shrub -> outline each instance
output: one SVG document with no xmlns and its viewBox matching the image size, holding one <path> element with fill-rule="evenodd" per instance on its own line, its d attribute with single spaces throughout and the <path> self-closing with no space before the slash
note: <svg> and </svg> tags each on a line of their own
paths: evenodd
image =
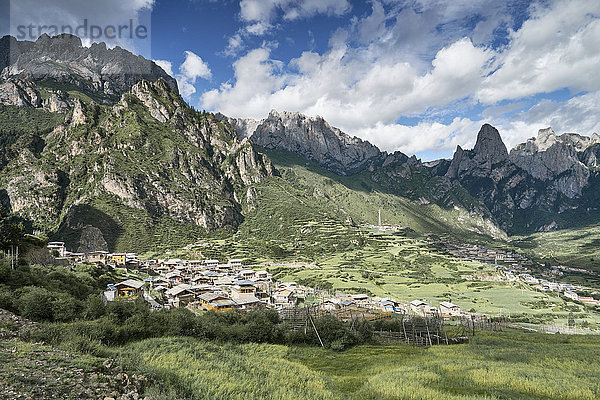
<svg viewBox="0 0 600 400">
<path fill-rule="evenodd" d="M 80 316 L 82 307 L 81 303 L 71 295 L 64 293 L 58 293 L 55 298 L 52 302 L 52 310 L 53 320 L 63 322 L 68 322 L 72 321 L 76 319 Z"/>
<path fill-rule="evenodd" d="M 0 308 L 12 311 L 14 310 L 13 305 L 13 300 L 14 294 L 4 285 L 0 285 Z"/>
<path fill-rule="evenodd" d="M 106 314 L 106 308 L 100 296 L 96 294 L 91 294 L 86 300 L 83 306 L 83 318 L 90 320 L 96 319 Z"/>
<path fill-rule="evenodd" d="M 53 318 L 52 304 L 55 296 L 49 291 L 43 288 L 37 287 L 26 287 L 18 290 L 18 296 L 15 301 L 16 307 L 21 315 L 29 319 L 36 321 L 51 321 Z"/>
</svg>

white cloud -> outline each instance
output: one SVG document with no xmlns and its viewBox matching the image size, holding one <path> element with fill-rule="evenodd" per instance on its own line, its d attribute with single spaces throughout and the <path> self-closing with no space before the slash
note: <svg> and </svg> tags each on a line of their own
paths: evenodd
<svg viewBox="0 0 600 400">
<path fill-rule="evenodd" d="M 600 3 L 596 0 L 570 0 L 554 2 L 551 8 L 537 7 L 533 9 L 533 18 L 523 23 L 522 28 L 511 34 L 511 42 L 507 49 L 498 55 L 498 70 L 488 77 L 477 94 L 478 99 L 485 103 L 493 103 L 507 99 L 516 99 L 538 93 L 550 92 L 563 88 L 569 88 L 575 92 L 600 89 L 600 18 Z"/>
<path fill-rule="evenodd" d="M 600 103 L 600 90 L 574 97 L 564 102 L 545 100 L 537 104 L 526 111 L 516 114 L 508 120 L 501 121 L 498 125 L 504 140 L 509 148 L 523 142 L 528 138 L 536 136 L 539 129 L 552 127 L 556 133 L 572 132 L 587 136 L 600 132 L 600 123 L 597 110 Z"/>
<path fill-rule="evenodd" d="M 192 95 L 196 92 L 195 84 L 198 78 L 208 80 L 212 78 L 212 73 L 207 63 L 204 62 L 201 57 L 190 51 L 185 51 L 185 61 L 179 66 L 179 73 L 174 77 L 176 77 L 181 94 L 185 99 L 189 100 Z"/>
<path fill-rule="evenodd" d="M 246 25 L 242 31 L 242 33 L 261 36 L 269 31 L 281 20 L 294 20 L 312 17 L 316 15 L 333 15 L 337 16 L 342 15 L 350 11 L 351 6 L 348 0 L 240 0 L 240 18 Z"/>
<path fill-rule="evenodd" d="M 275 90 L 283 84 L 283 80 L 276 75 L 278 64 L 269 59 L 270 50 L 266 48 L 260 48 L 251 51 L 233 64 L 236 82 L 235 87 L 228 83 L 222 84 L 219 89 L 212 90 L 204 93 L 201 101 L 203 105 L 220 105 L 210 109 L 218 109 L 226 113 L 243 104 L 243 114 L 249 117 L 262 118 L 265 114 L 266 101 L 268 94 Z M 230 101 L 231 105 L 223 104 L 222 101 Z M 234 115 L 241 116 L 241 113 L 231 113 L 227 115 Z M 227 93 L 226 98 L 222 94 Z"/>
<path fill-rule="evenodd" d="M 185 52 L 186 57 L 184 63 L 180 67 L 180 71 L 183 76 L 187 79 L 194 81 L 198 78 L 206 79 L 210 79 L 212 75 L 211 71 L 207 64 L 203 61 L 201 57 L 190 51 Z"/>
<path fill-rule="evenodd" d="M 252 23 L 257 22 L 270 23 L 282 15 L 282 19 L 293 20 L 301 18 L 306 18 L 321 14 L 330 15 L 343 15 L 351 9 L 350 3 L 346 0 L 240 0 L 240 16 L 243 21 Z"/>
<path fill-rule="evenodd" d="M 239 32 L 228 38 L 228 44 L 223 53 L 224 55 L 232 57 L 237 56 L 245 47 L 242 36 Z"/>
<path fill-rule="evenodd" d="M 422 76 L 410 64 L 402 62 L 393 63 L 370 54 L 359 54 L 348 48 L 333 49 L 322 55 L 312 52 L 305 52 L 298 58 L 291 61 L 283 73 L 272 66 L 269 49 L 258 49 L 241 58 L 234 64 L 235 76 L 234 83 L 225 85 L 203 95 L 201 107 L 220 111 L 232 116 L 241 116 L 263 117 L 271 109 L 302 111 L 309 114 L 319 114 L 334 124 L 349 132 L 381 122 L 387 124 L 393 123 L 400 115 L 421 112 L 433 106 L 441 106 L 469 95 L 483 78 L 490 55 L 487 50 L 475 47 L 468 39 L 462 39 L 445 48 L 441 49 L 432 62 L 432 70 Z"/>
<path fill-rule="evenodd" d="M 409 155 L 426 151 L 435 150 L 437 155 L 446 154 L 451 154 L 457 145 L 472 147 L 479 129 L 482 123 L 478 121 L 473 121 L 467 118 L 456 118 L 448 125 L 437 122 L 423 121 L 414 126 L 407 126 L 399 124 L 386 124 L 378 123 L 373 126 L 356 131 L 357 136 L 367 140 L 381 148 L 391 151 L 397 150 Z"/>
<path fill-rule="evenodd" d="M 291 20 L 310 17 L 321 14 L 328 15 L 343 15 L 349 11 L 350 11 L 351 7 L 350 3 L 346 0 L 301 0 L 299 1 L 291 2 L 292 6 L 289 8 L 284 8 L 285 13 L 284 15 L 284 19 Z"/>
<path fill-rule="evenodd" d="M 364 19 L 359 26 L 359 38 L 362 43 L 368 43 L 373 40 L 379 39 L 381 35 L 385 32 L 385 23 L 386 17 L 384 7 L 376 0 L 372 4 L 372 14 Z"/>
</svg>

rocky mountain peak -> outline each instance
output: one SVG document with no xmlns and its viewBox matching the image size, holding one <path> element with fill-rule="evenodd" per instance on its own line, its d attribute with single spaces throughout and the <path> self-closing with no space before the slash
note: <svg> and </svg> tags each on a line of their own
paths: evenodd
<svg viewBox="0 0 600 400">
<path fill-rule="evenodd" d="M 45 34 L 41 36 L 35 41 L 18 41 L 14 37 L 6 36 L 0 39 L 0 82 L 28 81 L 44 85 L 51 82 L 76 86 L 86 93 L 97 94 L 102 103 L 113 104 L 119 100 L 119 96 L 129 91 L 140 80 L 156 81 L 161 77 L 173 90 L 178 90 L 177 82 L 161 68 L 153 62 L 119 47 L 108 49 L 105 43 L 98 43 L 88 47 L 84 47 L 79 37 L 67 34 L 51 37 Z"/>
<path fill-rule="evenodd" d="M 381 165 L 389 154 L 380 151 L 377 147 L 368 142 L 356 137 L 352 137 L 332 126 L 320 116 L 311 117 L 297 112 L 292 112 L 271 110 L 267 118 L 260 121 L 245 119 L 233 119 L 222 116 L 219 118 L 228 120 L 236 129 L 238 137 L 251 137 L 253 143 L 268 149 L 279 149 L 296 153 L 316 162 L 325 168 L 339 175 L 350 175 L 364 170 L 373 165 Z M 402 158 L 397 154 L 389 162 Z"/>
<path fill-rule="evenodd" d="M 39 51 L 58 52 L 63 52 L 76 51 L 83 47 L 81 39 L 77 36 L 70 34 L 61 34 L 51 38 L 48 34 L 44 33 L 33 43 L 35 43 L 34 47 Z"/>
<path fill-rule="evenodd" d="M 508 159 L 508 152 L 506 147 L 502 140 L 498 130 L 494 127 L 488 124 L 484 124 L 481 128 L 477 136 L 477 140 L 473 151 L 476 157 L 482 160 L 489 161 L 492 165 L 499 163 Z"/>
<path fill-rule="evenodd" d="M 544 129 L 540 129 L 538 132 L 537 138 L 535 139 L 535 143 L 538 151 L 545 151 L 557 142 L 557 137 L 555 133 L 551 127 L 549 127 Z"/>
</svg>

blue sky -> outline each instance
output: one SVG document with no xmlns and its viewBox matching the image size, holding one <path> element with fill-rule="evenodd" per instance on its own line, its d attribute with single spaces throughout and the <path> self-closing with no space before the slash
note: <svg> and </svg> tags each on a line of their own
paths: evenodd
<svg viewBox="0 0 600 400">
<path fill-rule="evenodd" d="M 498 127 L 505 142 L 511 147 L 537 134 L 538 129 L 552 126 L 557 133 L 572 132 L 588 135 L 600 131 L 598 112 L 600 91 L 600 0 L 542 0 L 538 1 L 460 0 L 145 0 L 89 2 L 56 0 L 43 3 L 57 12 L 40 11 L 34 0 L 19 0 L 19 11 L 11 7 L 11 26 L 20 19 L 31 20 L 38 11 L 40 24 L 55 14 L 75 22 L 87 16 L 102 25 L 133 16 L 138 22 L 151 26 L 151 36 L 142 42 L 120 41 L 116 43 L 155 60 L 179 80 L 180 90 L 188 102 L 198 109 L 218 111 L 233 117 L 265 118 L 271 109 L 302 112 L 311 116 L 320 115 L 346 132 L 370 141 L 387 151 L 400 150 L 427 160 L 451 155 L 457 145 L 470 148 L 482 123 L 488 122 Z"/>
</svg>

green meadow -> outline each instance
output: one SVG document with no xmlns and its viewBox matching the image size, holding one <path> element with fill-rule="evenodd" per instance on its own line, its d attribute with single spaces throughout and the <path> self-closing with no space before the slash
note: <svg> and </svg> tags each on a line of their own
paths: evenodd
<svg viewBox="0 0 600 400">
<path fill-rule="evenodd" d="M 279 280 L 296 282 L 317 288 L 328 289 L 332 292 L 339 290 L 351 293 L 365 293 L 382 297 L 391 297 L 404 302 L 416 299 L 426 300 L 435 306 L 442 301 L 452 301 L 463 309 L 494 316 L 517 317 L 520 322 L 567 324 L 568 314 L 572 312 L 579 323 L 586 321 L 594 326 L 600 322 L 600 315 L 589 307 L 574 303 L 552 292 L 538 292 L 523 283 L 499 281 L 500 275 L 492 266 L 473 261 L 461 260 L 439 252 L 423 239 L 395 234 L 378 234 L 371 232 L 366 234 L 363 245 L 358 249 L 336 254 L 323 256 L 316 264 L 316 268 L 307 268 L 275 265 L 269 269 Z"/>
<path fill-rule="evenodd" d="M 161 382 L 147 390 L 156 399 L 336 399 L 570 399 L 575 400 L 596 399 L 600 397 L 600 342 L 593 336 L 555 336 L 515 332 L 478 333 L 469 344 L 420 348 L 405 345 L 385 346 L 362 345 L 340 352 L 305 346 L 300 347 L 262 344 L 228 344 L 222 345 L 185 338 L 149 339 L 120 348 L 119 357 L 133 369 Z"/>
<path fill-rule="evenodd" d="M 246 218 L 235 234 L 217 233 L 203 239 L 198 247 L 185 251 L 172 251 L 167 257 L 222 259 L 239 258 L 256 269 L 269 269 L 279 281 L 293 281 L 316 288 L 392 297 L 405 302 L 420 298 L 436 306 L 441 301 L 452 301 L 463 309 L 496 316 L 517 316 L 521 322 L 565 324 L 571 311 L 579 323 L 585 322 L 595 326 L 600 323 L 600 315 L 589 307 L 574 303 L 555 294 L 537 292 L 523 283 L 497 281 L 498 274 L 490 265 L 453 258 L 426 242 L 426 235 L 449 232 L 466 243 L 480 243 L 493 248 L 500 247 L 519 250 L 539 259 L 520 242 L 509 243 L 498 241 L 488 235 L 495 234 L 483 219 L 469 215 L 463 209 L 447 205 L 442 199 L 439 204 L 425 204 L 418 199 L 429 188 L 417 186 L 397 187 L 374 182 L 358 175 L 350 177 L 337 176 L 304 159 L 287 152 L 266 151 L 282 175 L 266 180 L 254 188 L 256 207 L 246 210 Z M 394 224 L 410 228 L 402 232 L 381 234 L 365 226 L 376 223 L 381 208 L 383 223 Z M 586 277 L 568 277 L 572 282 L 585 286 L 593 283 Z M 303 268 L 300 264 L 311 264 L 312 268 Z M 154 253 L 147 256 L 157 257 L 165 255 Z M 554 242 L 543 245 L 551 249 Z"/>
<path fill-rule="evenodd" d="M 516 237 L 512 238 L 512 244 L 519 247 L 524 251 L 538 258 L 554 263 L 564 263 L 568 265 L 576 266 L 600 272 L 600 224 L 592 224 L 587 226 L 574 229 L 565 229 L 552 232 L 534 234 L 530 236 Z M 595 279 L 600 283 L 600 278 Z"/>
</svg>

